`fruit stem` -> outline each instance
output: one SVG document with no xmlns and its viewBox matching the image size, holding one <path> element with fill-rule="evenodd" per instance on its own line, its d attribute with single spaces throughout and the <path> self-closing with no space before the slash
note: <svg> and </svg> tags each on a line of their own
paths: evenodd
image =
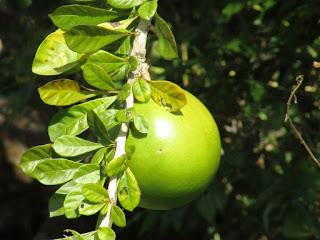
<svg viewBox="0 0 320 240">
<path fill-rule="evenodd" d="M 150 77 L 148 69 L 149 67 L 147 63 L 145 63 L 146 53 L 146 46 L 148 30 L 151 24 L 151 20 L 145 20 L 140 18 L 139 23 L 135 31 L 135 36 L 132 48 L 129 56 L 133 56 L 137 58 L 138 62 L 138 66 L 136 70 L 130 73 L 127 81 L 132 86 L 135 80 L 140 77 L 150 80 Z M 127 135 L 129 128 L 129 122 L 121 123 L 121 127 L 118 135 L 115 141 L 116 143 L 116 148 L 114 158 L 120 157 L 124 154 L 126 154 L 125 150 L 125 146 Z M 111 203 L 116 204 L 117 200 L 117 192 L 118 176 L 114 176 L 110 178 L 108 186 L 108 192 Z M 101 222 L 99 227 L 111 227 L 113 223 L 111 217 L 111 210 L 112 204 L 110 204 L 106 214 L 103 218 Z M 130 96 L 126 100 L 126 104 L 125 109 L 133 108 L 134 98 L 131 90 Z"/>
</svg>

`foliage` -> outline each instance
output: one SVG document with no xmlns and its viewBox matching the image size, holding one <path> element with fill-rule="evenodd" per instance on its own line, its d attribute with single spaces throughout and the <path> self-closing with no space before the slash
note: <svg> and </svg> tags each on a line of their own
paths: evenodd
<svg viewBox="0 0 320 240">
<path fill-rule="evenodd" d="M 221 130 L 224 153 L 218 176 L 206 192 L 196 201 L 185 207 L 163 213 L 136 209 L 134 215 L 127 214 L 127 227 L 122 230 L 116 230 L 118 238 L 137 236 L 136 239 L 160 239 L 169 235 L 177 239 L 319 239 L 319 172 L 284 120 L 287 100 L 297 75 L 305 75 L 304 89 L 297 92 L 298 105 L 291 107 L 291 117 L 316 156 L 320 156 L 319 137 L 319 69 L 312 67 L 313 61 L 319 60 L 318 2 L 313 0 L 303 1 L 247 0 L 239 2 L 218 0 L 189 2 L 173 0 L 160 2 L 158 12 L 172 27 L 176 39 L 179 58 L 168 62 L 161 59 L 155 44 L 158 40 L 155 34 L 150 36 L 148 61 L 152 62 L 151 68 L 152 78 L 169 79 L 197 95 L 213 113 Z M 1 22 L 9 23 L 1 26 L 1 37 L 4 46 L 0 67 L 2 86 L 0 94 L 6 94 L 10 98 L 9 115 L 13 117 L 28 105 L 35 105 L 32 99 L 35 94 L 32 90 L 36 79 L 42 83 L 48 82 L 44 78 L 36 77 L 30 73 L 32 58 L 37 46 L 49 33 L 48 29 L 55 31 L 45 15 L 63 4 L 55 1 L 0 1 Z M 31 206 L 44 205 L 45 199 L 33 197 L 35 191 L 33 186 L 20 185 L 19 192 L 9 188 L 7 179 L 2 179 L 3 189 L 9 191 L 0 193 L 7 199 L 14 199 L 18 204 L 9 201 L 3 202 L 4 209 L 13 209 L 27 203 Z M 1 230 L 9 232 L 9 223 L 20 223 L 17 228 L 28 229 L 25 218 L 30 219 L 32 207 L 25 207 L 11 215 L 8 211 L 6 221 L 1 220 Z M 102 148 L 97 151 L 100 155 L 104 154 Z M 38 109 L 48 109 L 43 104 Z M 97 153 L 95 157 L 97 163 L 100 159 Z M 75 74 L 76 81 L 81 78 Z M 101 7 L 103 2 L 94 6 Z"/>
</svg>

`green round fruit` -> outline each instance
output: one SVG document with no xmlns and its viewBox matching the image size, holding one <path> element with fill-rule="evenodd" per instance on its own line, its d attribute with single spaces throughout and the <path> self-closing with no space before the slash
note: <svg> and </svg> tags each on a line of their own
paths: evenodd
<svg viewBox="0 0 320 240">
<path fill-rule="evenodd" d="M 130 129 L 127 141 L 126 146 L 135 145 L 136 149 L 127 164 L 137 179 L 142 194 L 139 206 L 143 208 L 160 210 L 174 208 L 185 204 L 196 198 L 209 184 L 213 178 L 219 166 L 221 149 L 220 136 L 217 126 L 212 116 L 205 106 L 195 97 L 186 91 L 187 103 L 179 112 L 171 113 L 165 108 L 158 105 L 151 99 L 147 104 L 141 103 L 135 103 L 134 105 L 136 112 L 144 115 L 147 119 L 150 127 L 147 135 L 143 135 L 139 133 L 133 128 Z"/>
</svg>

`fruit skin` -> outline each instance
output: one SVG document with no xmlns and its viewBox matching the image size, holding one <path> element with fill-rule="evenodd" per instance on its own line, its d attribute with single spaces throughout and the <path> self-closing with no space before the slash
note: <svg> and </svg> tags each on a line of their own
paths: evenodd
<svg viewBox="0 0 320 240">
<path fill-rule="evenodd" d="M 135 145 L 136 149 L 130 160 L 127 161 L 127 166 L 131 169 L 139 184 L 142 193 L 139 206 L 143 208 L 158 210 L 163 210 L 178 207 L 187 203 L 196 198 L 207 187 L 217 171 L 220 161 L 221 145 L 219 132 L 216 124 L 212 116 L 205 106 L 195 97 L 186 91 L 187 103 L 179 112 L 171 113 L 163 107 L 158 105 L 151 99 L 147 104 L 139 103 L 134 104 L 137 113 L 141 113 L 147 118 L 150 127 L 147 136 L 139 133 L 133 128 L 132 123 L 127 140 L 126 146 Z"/>
</svg>

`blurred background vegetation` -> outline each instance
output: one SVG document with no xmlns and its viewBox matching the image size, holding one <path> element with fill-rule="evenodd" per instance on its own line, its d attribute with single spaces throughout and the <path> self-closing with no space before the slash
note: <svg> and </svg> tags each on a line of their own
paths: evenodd
<svg viewBox="0 0 320 240">
<path fill-rule="evenodd" d="M 179 58 L 172 61 L 161 60 L 154 47 L 156 36 L 150 33 L 148 61 L 153 79 L 166 79 L 177 83 L 201 99 L 213 114 L 221 131 L 223 153 L 218 174 L 210 186 L 197 200 L 181 208 L 163 212 L 138 209 L 127 215 L 128 227 L 116 229 L 117 239 L 162 239 L 170 237 L 175 239 L 224 240 L 243 239 L 256 240 L 287 239 L 320 239 L 320 171 L 300 143 L 288 124 L 284 122 L 287 101 L 297 76 L 304 75 L 303 85 L 296 94 L 298 104 L 291 106 L 290 113 L 296 126 L 315 155 L 320 157 L 320 70 L 312 63 L 320 59 L 320 0 L 292 0 L 288 1 L 266 0 L 245 0 L 241 1 L 223 0 L 200 0 L 196 1 L 162 0 L 159 4 L 159 13 L 171 26 L 179 46 Z M 36 49 L 44 38 L 55 29 L 47 15 L 59 6 L 72 1 L 38 0 L 0 0 L 0 210 L 0 239 L 40 240 L 61 236 L 63 229 L 72 228 L 83 232 L 94 228 L 95 219 L 82 217 L 75 220 L 60 218 L 48 219 L 47 202 L 56 187 L 45 187 L 23 175 L 17 166 L 22 153 L 29 147 L 49 142 L 46 131 L 47 122 L 58 109 L 44 105 L 38 96 L 37 88 L 52 79 L 31 74 L 31 65 Z"/>
</svg>

